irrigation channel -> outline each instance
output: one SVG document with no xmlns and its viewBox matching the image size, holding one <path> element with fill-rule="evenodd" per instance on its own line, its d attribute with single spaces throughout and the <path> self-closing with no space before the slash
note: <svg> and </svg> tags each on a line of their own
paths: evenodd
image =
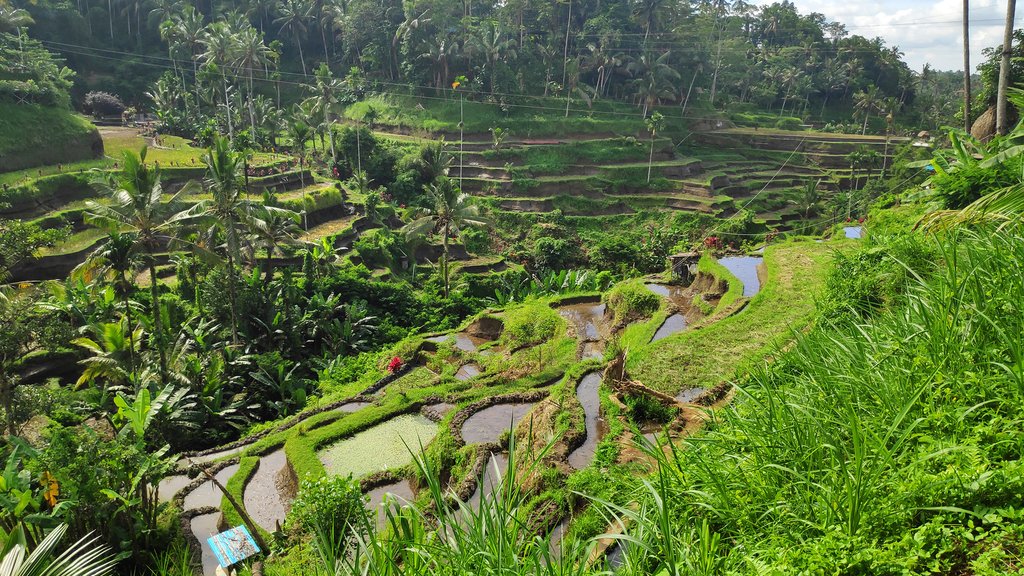
<svg viewBox="0 0 1024 576">
<path fill-rule="evenodd" d="M 438 422 L 458 406 L 452 403 L 439 402 L 423 407 L 420 413 L 400 414 L 322 448 L 316 453 L 328 474 L 362 478 L 374 473 L 403 467 L 413 460 L 409 449 L 427 445 L 438 432 Z M 183 471 L 197 465 L 206 465 L 241 455 L 251 442 L 178 461 L 179 472 L 162 480 L 158 486 L 162 502 L 182 496 L 182 511 L 193 512 L 188 527 L 201 544 L 204 574 L 214 574 L 217 563 L 205 539 L 222 529 L 221 494 L 211 481 L 191 480 Z M 296 490 L 296 481 L 282 446 L 260 457 L 257 467 L 243 489 L 242 500 L 254 522 L 269 533 L 277 530 L 285 519 Z M 591 297 L 557 306 L 558 313 L 570 323 L 570 330 L 578 342 L 580 359 L 603 358 L 605 347 L 614 335 L 607 307 L 599 298 Z M 513 430 L 534 408 L 537 402 L 511 401 L 480 408 L 461 423 L 461 433 L 465 444 L 497 445 L 508 430 Z M 580 378 L 575 391 L 584 413 L 585 439 L 567 455 L 568 464 L 577 471 L 590 465 L 607 426 L 602 418 L 599 392 L 602 377 L 600 371 L 592 371 Z M 670 314 L 654 333 L 653 342 L 686 330 L 695 292 L 683 287 L 651 283 L 646 288 L 669 302 Z M 365 495 L 367 507 L 376 511 L 377 524 L 382 526 L 386 518 L 385 502 L 408 502 L 416 497 L 412 482 L 403 478 L 369 489 Z M 477 485 L 466 503 L 475 510 L 483 497 L 494 492 L 508 468 L 508 454 L 498 451 L 490 452 Z M 760 256 L 727 256 L 718 261 L 743 283 L 743 296 L 749 298 L 760 291 L 759 269 L 763 261 Z M 490 339 L 465 332 L 433 336 L 426 340 L 436 343 L 451 341 L 462 352 L 475 352 Z M 364 398 L 357 398 L 330 409 L 338 413 L 353 413 L 373 405 Z M 564 518 L 550 533 L 552 550 L 555 555 L 572 519 Z M 479 364 L 469 363 L 458 367 L 455 377 L 462 382 L 479 376 L 483 370 Z M 214 475 L 224 485 L 239 469 L 237 462 L 223 467 Z M 676 397 L 681 402 L 693 402 L 704 390 L 695 388 L 685 390 Z M 846 237 L 857 238 L 863 233 L 860 227 L 845 228 Z M 611 550 L 608 559 L 614 561 L 616 550 Z"/>
</svg>

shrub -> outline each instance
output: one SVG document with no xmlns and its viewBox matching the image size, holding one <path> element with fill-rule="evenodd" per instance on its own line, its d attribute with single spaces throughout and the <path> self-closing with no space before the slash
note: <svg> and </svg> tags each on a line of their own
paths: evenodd
<svg viewBox="0 0 1024 576">
<path fill-rule="evenodd" d="M 557 312 L 543 302 L 532 301 L 526 303 L 507 312 L 505 320 L 505 335 L 510 345 L 514 348 L 539 344 L 553 338 L 561 320 Z"/>
<path fill-rule="evenodd" d="M 784 130 L 799 130 L 802 128 L 800 119 L 795 117 L 784 117 L 776 121 L 775 126 L 776 128 Z"/>
<path fill-rule="evenodd" d="M 350 477 L 334 476 L 325 476 L 314 480 L 303 480 L 288 516 L 287 524 L 309 533 L 329 534 L 336 543 L 341 544 L 355 535 L 352 526 L 362 526 L 361 516 L 365 514 L 363 501 L 359 483 Z"/>
<path fill-rule="evenodd" d="M 629 417 L 634 423 L 639 424 L 655 422 L 664 424 L 670 422 L 675 416 L 679 409 L 665 405 L 653 398 L 643 394 L 639 395 L 629 395 L 624 398 L 624 402 L 629 410 Z"/>
<path fill-rule="evenodd" d="M 616 325 L 620 325 L 636 319 L 650 316 L 659 308 L 661 301 L 659 297 L 644 286 L 640 280 L 632 280 L 616 285 L 606 296 L 606 303 L 613 313 L 613 320 Z"/>
<path fill-rule="evenodd" d="M 83 101 L 83 109 L 95 117 L 120 116 L 126 107 L 118 96 L 106 92 L 98 91 L 94 91 L 86 94 Z"/>
</svg>

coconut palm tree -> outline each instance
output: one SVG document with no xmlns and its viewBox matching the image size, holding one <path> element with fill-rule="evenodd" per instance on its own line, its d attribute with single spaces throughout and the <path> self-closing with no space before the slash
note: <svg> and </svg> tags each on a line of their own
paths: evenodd
<svg viewBox="0 0 1024 576">
<path fill-rule="evenodd" d="M 24 530 L 20 525 L 8 537 L 0 553 L 0 573 L 4 576 L 29 576 L 43 574 L 51 574 L 55 576 L 104 576 L 112 573 L 118 561 L 106 546 L 98 545 L 98 538 L 87 535 L 74 543 L 62 552 L 57 553 L 57 548 L 66 535 L 69 526 L 61 524 L 55 528 L 30 552 L 27 537 Z"/>
<path fill-rule="evenodd" d="M 172 18 L 168 37 L 174 38 L 183 50 L 188 54 L 193 65 L 193 80 L 197 105 L 200 101 L 198 82 L 198 57 L 202 50 L 205 31 L 205 25 L 202 14 L 192 6 L 186 6 L 181 12 Z"/>
<path fill-rule="evenodd" d="M 248 219 L 249 229 L 254 241 L 253 245 L 265 250 L 266 254 L 264 264 L 264 282 L 269 283 L 273 276 L 273 259 L 276 249 L 280 246 L 296 246 L 300 244 L 297 238 L 300 227 L 298 226 L 299 214 L 290 210 L 264 205 L 255 207 L 254 212 L 255 218 Z"/>
<path fill-rule="evenodd" d="M 1007 102 L 1007 93 L 1009 82 L 1015 14 L 1015 0 L 1008 0 L 1000 64 L 997 90 L 996 113 L 996 134 L 1001 135 L 1006 135 L 1008 129 Z"/>
<path fill-rule="evenodd" d="M 312 139 L 313 135 L 313 129 L 302 119 L 296 115 L 292 119 L 287 126 L 287 133 L 292 145 L 292 153 L 298 156 L 300 173 L 300 184 L 305 191 L 304 172 L 304 163 L 306 152 L 306 143 Z M 303 210 L 303 224 L 304 230 L 308 230 L 308 221 L 305 208 Z"/>
<path fill-rule="evenodd" d="M 240 256 L 245 224 L 252 226 L 257 219 L 254 213 L 255 204 L 244 196 L 244 155 L 231 149 L 228 139 L 216 137 L 212 147 L 202 156 L 208 171 L 205 186 L 212 195 L 212 200 L 204 200 L 178 216 L 179 220 L 209 223 L 223 234 L 225 241 L 223 248 L 226 257 L 228 276 L 228 290 L 231 318 L 232 343 L 238 343 L 237 287 L 239 276 L 235 263 Z"/>
<path fill-rule="evenodd" d="M 147 148 L 143 147 L 138 155 L 125 150 L 122 160 L 122 169 L 104 176 L 99 182 L 100 187 L 106 190 L 113 200 L 109 205 L 91 201 L 86 204 L 86 221 L 111 231 L 130 235 L 136 244 L 135 251 L 141 255 L 150 275 L 150 302 L 154 334 L 159 355 L 161 377 L 166 379 L 166 345 L 159 296 L 159 286 L 156 270 L 156 254 L 164 250 L 175 237 L 174 205 L 179 196 L 194 189 L 189 184 L 165 202 L 160 167 L 146 163 Z"/>
<path fill-rule="evenodd" d="M 277 7 L 278 16 L 273 23 L 280 26 L 279 34 L 283 35 L 287 33 L 291 35 L 298 49 L 303 75 L 307 75 L 307 70 L 302 49 L 302 39 L 308 32 L 307 24 L 309 17 L 308 9 L 302 0 L 286 0 Z"/>
<path fill-rule="evenodd" d="M 249 24 L 233 37 L 234 44 L 233 51 L 233 65 L 245 74 L 247 81 L 247 107 L 250 121 L 251 135 L 254 140 L 257 134 L 257 126 L 254 108 L 254 76 L 256 70 L 265 69 L 273 59 L 273 53 L 264 43 L 263 34 Z"/>
<path fill-rule="evenodd" d="M 478 206 L 472 203 L 470 196 L 466 194 L 448 177 L 442 177 L 425 189 L 433 202 L 433 207 L 421 209 L 417 218 L 403 228 L 406 235 L 412 237 L 423 237 L 432 232 L 442 235 L 442 272 L 444 296 L 448 297 L 450 289 L 449 264 L 449 242 L 451 238 L 456 237 L 467 227 L 483 227 L 488 225 L 488 221 L 480 216 Z"/>
<path fill-rule="evenodd" d="M 210 24 L 206 29 L 202 39 L 204 50 L 201 57 L 212 70 L 216 70 L 221 79 L 224 104 L 226 111 L 229 141 L 234 141 L 233 114 L 231 108 L 231 97 L 229 93 L 227 77 L 228 68 L 233 64 L 236 45 L 233 32 L 231 28 L 226 21 L 219 21 Z"/>
<path fill-rule="evenodd" d="M 673 85 L 680 77 L 678 72 L 669 65 L 670 52 L 666 52 L 656 57 L 651 53 L 645 53 L 628 64 L 627 69 L 634 77 L 635 95 L 642 105 L 643 111 L 642 117 L 646 118 L 651 107 L 655 105 L 661 100 L 671 98 L 676 94 Z"/>
<path fill-rule="evenodd" d="M 336 157 L 334 132 L 331 126 L 331 115 L 340 103 L 339 96 L 343 88 L 343 82 L 339 79 L 333 77 L 329 67 L 326 63 L 322 63 L 315 72 L 315 84 L 305 86 L 313 95 L 306 100 L 306 105 L 318 116 L 322 117 L 322 121 L 329 136 L 331 159 L 332 165 Z"/>
<path fill-rule="evenodd" d="M 854 97 L 854 109 L 855 117 L 863 117 L 862 135 L 866 133 L 866 129 L 869 117 L 878 107 L 881 101 L 879 92 L 876 86 L 872 85 L 865 90 L 858 92 Z"/>
<path fill-rule="evenodd" d="M 103 242 L 87 259 L 83 264 L 76 268 L 76 272 L 95 274 L 101 278 L 109 278 L 116 294 L 121 298 L 130 341 L 129 352 L 129 368 L 134 379 L 137 375 L 136 370 L 135 348 L 132 313 L 134 304 L 131 300 L 131 294 L 135 288 L 134 278 L 140 265 L 139 245 L 134 234 L 111 231 Z"/>
<path fill-rule="evenodd" d="M 494 95 L 497 77 L 498 65 L 506 59 L 516 57 L 515 40 L 507 36 L 497 22 L 491 20 L 485 22 L 481 27 L 479 35 L 473 38 L 473 48 L 483 55 L 488 72 L 489 86 L 490 93 Z"/>
</svg>

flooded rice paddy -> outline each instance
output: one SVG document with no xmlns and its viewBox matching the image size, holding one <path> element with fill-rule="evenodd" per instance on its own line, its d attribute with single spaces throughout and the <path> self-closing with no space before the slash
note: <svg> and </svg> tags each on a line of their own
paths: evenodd
<svg viewBox="0 0 1024 576">
<path fill-rule="evenodd" d="M 222 493 L 211 481 L 207 480 L 185 496 L 183 504 L 183 510 L 190 510 L 205 507 L 215 507 L 219 508 L 222 500 Z M 234 464 L 226 467 L 215 474 L 215 478 L 224 486 L 239 469 L 239 464 Z"/>
<path fill-rule="evenodd" d="M 583 444 L 568 455 L 568 462 L 573 468 L 579 470 L 588 466 L 593 459 L 600 436 L 599 424 L 600 416 L 600 401 L 598 392 L 601 382 L 601 373 L 592 371 L 584 376 L 577 387 L 576 393 L 584 411 L 584 421 L 586 433 L 586 437 Z"/>
<path fill-rule="evenodd" d="M 760 279 L 758 273 L 758 269 L 763 261 L 763 257 L 747 256 L 728 256 L 720 259 L 719 262 L 742 282 L 743 286 L 743 297 L 754 297 L 760 290 Z"/>
<path fill-rule="evenodd" d="M 504 403 L 485 408 L 473 414 L 462 424 L 462 435 L 466 444 L 488 443 L 497 442 L 505 431 L 513 429 L 519 421 L 529 413 L 536 403 Z"/>
<path fill-rule="evenodd" d="M 246 484 L 243 496 L 243 504 L 254 522 L 269 533 L 275 531 L 279 524 L 284 524 L 285 516 L 291 504 L 290 499 L 285 496 L 288 471 L 288 464 L 284 449 L 282 448 L 261 458 L 258 468 Z"/>
<path fill-rule="evenodd" d="M 350 474 L 357 478 L 368 474 L 409 464 L 412 460 L 412 451 L 418 452 L 421 445 L 425 447 L 437 433 L 437 424 L 421 414 L 403 414 L 333 444 L 319 451 L 319 457 L 328 473 L 344 476 Z"/>
</svg>

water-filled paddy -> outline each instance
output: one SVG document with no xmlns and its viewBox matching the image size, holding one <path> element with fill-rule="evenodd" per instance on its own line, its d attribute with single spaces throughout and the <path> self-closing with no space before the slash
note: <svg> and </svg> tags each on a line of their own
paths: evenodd
<svg viewBox="0 0 1024 576">
<path fill-rule="evenodd" d="M 318 455 L 328 473 L 340 475 L 352 474 L 356 478 L 379 471 L 403 466 L 412 462 L 412 451 L 418 452 L 421 445 L 425 447 L 437 433 L 437 424 L 420 414 L 403 414 L 328 446 L 320 451 Z"/>
<path fill-rule="evenodd" d="M 278 523 L 284 524 L 285 515 L 290 507 L 290 500 L 285 498 L 284 489 L 284 482 L 288 464 L 284 449 L 282 448 L 261 458 L 258 468 L 246 484 L 243 496 L 243 502 L 253 521 L 265 530 L 272 533 L 277 527 Z"/>
<path fill-rule="evenodd" d="M 193 533 L 201 545 L 201 560 L 204 576 L 213 576 L 219 564 L 213 551 L 206 539 L 213 535 L 219 533 L 218 524 L 221 512 L 214 512 L 193 517 L 190 522 L 190 527 Z"/>
<path fill-rule="evenodd" d="M 158 489 L 160 502 L 169 502 L 178 492 L 191 483 L 192 479 L 185 475 L 174 475 L 166 477 L 159 482 Z"/>
<path fill-rule="evenodd" d="M 593 459 L 599 439 L 600 402 L 598 392 L 601 382 L 601 374 L 597 372 L 591 372 L 584 376 L 577 388 L 577 397 L 583 408 L 584 414 L 586 437 L 585 442 L 568 456 L 568 463 L 577 470 L 587 467 Z"/>
<path fill-rule="evenodd" d="M 461 381 L 465 381 L 481 374 L 481 367 L 475 364 L 467 364 L 462 366 L 461 366 L 455 374 L 455 378 Z"/>
<path fill-rule="evenodd" d="M 466 444 L 487 443 L 496 442 L 504 432 L 513 428 L 533 407 L 535 403 L 506 403 L 492 406 L 481 410 L 475 413 L 464 422 L 462 428 L 462 435 Z"/>
<path fill-rule="evenodd" d="M 210 506 L 219 508 L 222 500 L 222 493 L 211 481 L 207 480 L 185 496 L 182 509 L 187 510 Z M 215 474 L 215 478 L 224 486 L 240 467 L 237 463 L 226 467 Z"/>
<path fill-rule="evenodd" d="M 488 340 L 463 333 L 458 333 L 453 335 L 449 334 L 432 337 L 427 340 L 438 343 L 442 343 L 454 338 L 456 348 L 466 352 L 474 352 L 484 343 Z"/>
<path fill-rule="evenodd" d="M 686 329 L 687 325 L 686 318 L 682 315 L 677 313 L 669 316 L 661 326 L 657 330 L 652 338 L 652 342 L 657 341 L 682 331 Z"/>
<path fill-rule="evenodd" d="M 758 274 L 758 269 L 763 261 L 763 257 L 743 256 L 730 256 L 719 259 L 719 263 L 721 264 L 741 281 L 743 285 L 743 297 L 751 297 L 757 294 L 760 290 L 760 280 Z"/>
<path fill-rule="evenodd" d="M 401 480 L 401 481 L 376 488 L 366 493 L 367 501 L 366 505 L 369 510 L 376 511 L 376 519 L 378 528 L 384 526 L 387 517 L 386 512 L 387 508 L 381 504 L 383 504 L 385 497 L 387 497 L 392 507 L 399 507 L 413 500 L 415 496 L 412 486 L 408 480 Z"/>
<path fill-rule="evenodd" d="M 369 402 L 363 402 L 355 401 L 353 402 L 349 402 L 338 407 L 335 411 L 346 413 L 350 413 L 355 412 L 373 404 Z"/>
<path fill-rule="evenodd" d="M 475 491 L 468 501 L 469 506 L 475 510 L 479 509 L 481 499 L 483 495 L 491 496 L 500 484 L 508 468 L 509 462 L 507 454 L 492 454 L 485 467 L 481 478 Z"/>
<path fill-rule="evenodd" d="M 594 341 L 602 339 L 602 332 L 601 328 L 605 322 L 606 305 L 602 303 L 582 303 L 558 307 L 559 314 L 575 327 L 576 337 L 581 340 Z"/>
<path fill-rule="evenodd" d="M 843 228 L 844 234 L 847 239 L 861 239 L 863 236 L 863 226 L 848 226 Z"/>
</svg>

